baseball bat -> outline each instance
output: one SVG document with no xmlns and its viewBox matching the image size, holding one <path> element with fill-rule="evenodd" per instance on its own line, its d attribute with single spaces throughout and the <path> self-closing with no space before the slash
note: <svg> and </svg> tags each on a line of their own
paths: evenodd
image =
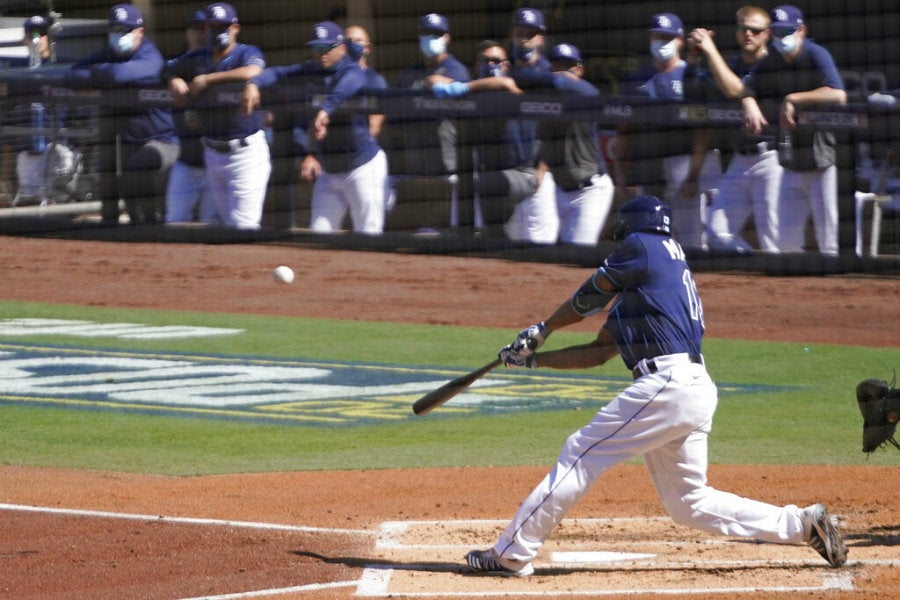
<svg viewBox="0 0 900 600">
<path fill-rule="evenodd" d="M 450 381 L 419 398 L 413 405 L 413 412 L 417 415 L 423 415 L 446 402 L 463 391 L 480 378 L 501 364 L 501 360 L 498 358 L 476 370 L 456 378 Z"/>
</svg>

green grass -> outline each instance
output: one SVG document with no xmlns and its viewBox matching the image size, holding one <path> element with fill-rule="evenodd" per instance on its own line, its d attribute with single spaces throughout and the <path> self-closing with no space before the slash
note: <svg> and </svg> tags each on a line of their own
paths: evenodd
<svg viewBox="0 0 900 600">
<path fill-rule="evenodd" d="M 58 466 L 178 475 L 293 470 L 372 469 L 407 467 L 549 464 L 567 435 L 591 419 L 589 409 L 467 417 L 412 417 L 393 424 L 328 429 L 82 410 L 2 405 L 0 409 L 0 461 L 9 464 Z M 754 342 L 708 339 L 704 348 L 710 371 L 720 385 L 720 403 L 710 444 L 710 462 L 741 464 L 897 464 L 894 449 L 884 450 L 867 459 L 861 451 L 861 419 L 854 397 L 855 384 L 864 377 L 888 377 L 900 363 L 900 349 Z M 9 338 L 1 340 L 105 348 L 295 358 L 471 368 L 484 364 L 514 332 L 494 329 L 120 309 L 0 302 L 3 318 L 36 317 L 153 324 L 244 328 L 246 334 L 201 339 L 131 342 L 106 338 Z M 556 347 L 586 340 L 590 335 L 562 331 L 554 335 L 547 344 Z M 591 372 L 628 382 L 620 359 Z M 757 386 L 732 392 L 729 385 Z"/>
</svg>

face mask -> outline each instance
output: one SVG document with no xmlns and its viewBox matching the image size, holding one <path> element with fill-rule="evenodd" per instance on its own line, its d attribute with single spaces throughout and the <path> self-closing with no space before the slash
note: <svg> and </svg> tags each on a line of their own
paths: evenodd
<svg viewBox="0 0 900 600">
<path fill-rule="evenodd" d="M 116 32 L 118 33 L 110 33 L 108 38 L 110 47 L 113 51 L 119 54 L 127 54 L 134 48 L 135 42 L 135 36 L 132 32 L 126 33 Z"/>
<path fill-rule="evenodd" d="M 651 40 L 650 45 L 650 53 L 655 58 L 663 61 L 667 61 L 676 55 L 677 47 L 676 39 L 673 39 L 667 43 L 661 40 Z"/>
<path fill-rule="evenodd" d="M 420 37 L 420 50 L 425 57 L 432 58 L 442 55 L 446 52 L 446 42 L 443 36 L 437 37 L 427 35 Z"/>
<path fill-rule="evenodd" d="M 772 46 L 781 54 L 788 54 L 797 48 L 797 39 L 796 34 L 791 34 L 780 38 L 772 36 Z"/>
<path fill-rule="evenodd" d="M 229 30 L 219 31 L 212 30 L 207 32 L 207 47 L 214 48 L 223 49 L 228 47 L 232 41 Z"/>
<path fill-rule="evenodd" d="M 503 69 L 501 65 L 487 64 L 483 64 L 478 66 L 478 78 L 495 77 L 501 77 L 503 74 Z"/>
<path fill-rule="evenodd" d="M 364 45 L 360 43 L 347 41 L 346 44 L 347 51 L 347 55 L 351 60 L 355 61 L 359 61 L 363 55 L 364 49 Z"/>
<path fill-rule="evenodd" d="M 535 49 L 517 45 L 513 47 L 512 52 L 514 59 L 519 62 L 530 62 L 533 58 L 535 54 Z"/>
</svg>

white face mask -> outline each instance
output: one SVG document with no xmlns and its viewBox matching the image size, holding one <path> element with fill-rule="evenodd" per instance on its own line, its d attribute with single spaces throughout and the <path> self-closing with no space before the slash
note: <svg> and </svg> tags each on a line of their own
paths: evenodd
<svg viewBox="0 0 900 600">
<path fill-rule="evenodd" d="M 423 55 L 428 58 L 433 58 L 445 54 L 447 46 L 444 36 L 434 37 L 430 35 L 420 36 L 420 49 Z"/>
<path fill-rule="evenodd" d="M 660 60 L 667 61 L 676 55 L 677 51 L 677 38 L 666 42 L 659 40 L 650 40 L 650 52 L 653 57 Z"/>
<path fill-rule="evenodd" d="M 110 33 L 108 38 L 111 49 L 118 54 L 126 54 L 133 50 L 136 40 L 136 38 L 133 32 L 125 33 L 116 32 L 118 33 Z"/>
<path fill-rule="evenodd" d="M 796 49 L 798 42 L 796 32 L 781 38 L 775 37 L 772 38 L 772 46 L 781 54 L 789 54 Z"/>
</svg>

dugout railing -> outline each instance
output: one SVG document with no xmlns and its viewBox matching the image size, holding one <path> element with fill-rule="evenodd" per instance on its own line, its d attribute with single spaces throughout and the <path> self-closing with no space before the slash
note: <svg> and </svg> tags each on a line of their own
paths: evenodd
<svg viewBox="0 0 900 600">
<path fill-rule="evenodd" d="M 455 99 L 440 99 L 427 92 L 391 89 L 355 97 L 340 110 L 385 114 L 388 127 L 410 119 L 451 118 L 461 122 L 495 118 L 595 120 L 600 129 L 613 129 L 624 123 L 659 126 L 737 128 L 743 123 L 740 107 L 733 103 L 668 103 L 627 96 L 582 97 L 545 94 L 514 95 L 501 92 L 479 93 Z M 859 218 L 871 220 L 870 209 L 860 217 L 856 191 L 869 192 L 870 178 L 860 175 L 859 164 L 860 148 L 866 148 L 865 156 L 882 162 L 900 138 L 900 113 L 861 103 L 799 111 L 799 126 L 825 128 L 834 131 L 838 139 L 838 174 L 840 222 L 839 245 L 842 253 L 856 253 L 860 247 L 859 236 L 872 230 L 868 222 L 861 229 Z M 11 69 L 0 72 L 0 103 L 4 109 L 30 102 L 39 102 L 51 107 L 58 105 L 103 116 L 91 122 L 97 138 L 89 141 L 93 146 L 103 148 L 116 143 L 116 109 L 140 106 L 169 106 L 172 102 L 165 88 L 136 88 L 75 90 L 60 84 L 65 67 L 54 66 L 35 70 Z M 323 90 L 306 86 L 287 86 L 264 90 L 262 109 L 273 111 L 272 153 L 273 169 L 266 205 L 264 225 L 278 229 L 303 227 L 304 198 L 297 198 L 290 131 L 286 131 L 289 112 L 314 111 L 320 103 Z M 475 211 L 467 179 L 471 178 L 471 148 L 460 144 L 460 183 L 453 225 L 465 227 L 474 225 Z M 896 216 L 889 208 L 879 211 L 881 252 L 900 254 L 896 240 Z M 241 95 L 241 86 L 223 86 L 215 92 L 217 103 L 238 105 Z M 48 129 L 44 133 L 57 136 L 60 131 Z M 872 248 L 872 240 L 867 238 L 863 247 Z M 112 176 L 109 172 L 94 174 L 98 177 Z M 425 212 L 430 199 L 423 197 Z M 446 205 L 433 209 L 451 211 Z M 11 132 L 4 127 L 0 138 Z M 21 126 L 14 133 L 21 135 Z"/>
</svg>

